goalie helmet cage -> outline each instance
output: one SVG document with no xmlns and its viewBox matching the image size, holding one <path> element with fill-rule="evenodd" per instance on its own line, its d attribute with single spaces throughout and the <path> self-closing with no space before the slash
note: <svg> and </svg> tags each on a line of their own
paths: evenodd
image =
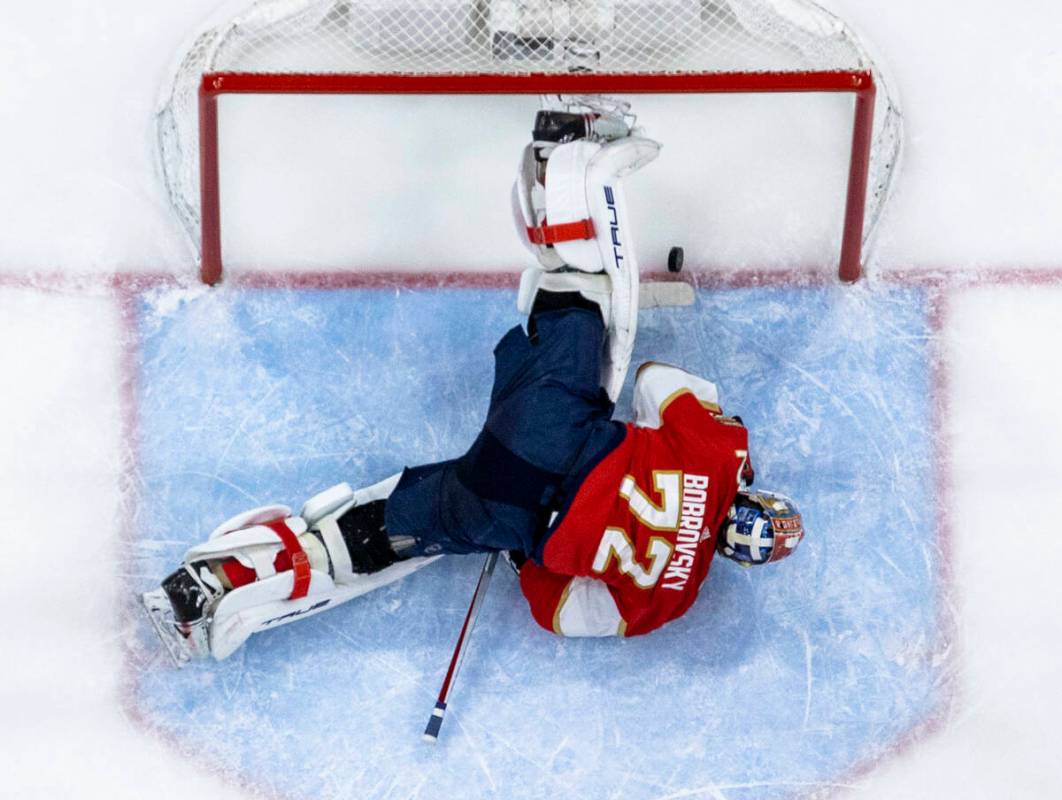
<svg viewBox="0 0 1062 800">
<path fill-rule="evenodd" d="M 217 21 L 207 25 L 184 55 L 157 114 L 157 129 L 162 170 L 172 206 L 199 249 L 202 281 L 215 285 L 222 277 L 218 99 L 225 94 L 464 94 L 595 95 L 817 92 L 853 94 L 854 118 L 839 267 L 841 280 L 857 281 L 896 172 L 901 148 L 901 118 L 895 96 L 862 42 L 843 21 L 809 0 L 260 0 L 234 14 L 223 9 Z"/>
</svg>

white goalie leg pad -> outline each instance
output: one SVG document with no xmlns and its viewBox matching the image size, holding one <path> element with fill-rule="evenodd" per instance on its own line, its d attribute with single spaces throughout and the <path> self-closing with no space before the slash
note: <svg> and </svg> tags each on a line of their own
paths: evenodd
<svg viewBox="0 0 1062 800">
<path fill-rule="evenodd" d="M 222 523 L 214 529 L 208 538 L 214 539 L 234 531 L 260 524 L 271 520 L 287 518 L 291 516 L 291 510 L 288 506 L 280 504 L 275 504 L 258 507 L 236 515 Z"/>
<path fill-rule="evenodd" d="M 603 145 L 592 141 L 582 140 L 556 145 L 547 162 L 545 181 L 545 212 L 552 226 L 570 225 L 587 219 L 592 223 L 593 236 L 556 242 L 554 248 L 567 266 L 589 272 L 607 270 L 614 261 L 612 235 L 616 220 L 603 201 L 606 187 L 614 193 L 621 189 L 620 180 L 655 159 L 661 146 L 655 141 L 639 137 L 626 137 Z M 626 214 L 625 203 L 620 206 L 621 213 Z"/>
<path fill-rule="evenodd" d="M 533 242 L 529 232 L 540 228 L 545 222 L 546 209 L 545 190 L 538 178 L 539 163 L 535 160 L 533 145 L 529 144 L 522 153 L 516 179 L 512 189 L 512 208 L 514 221 L 519 239 L 536 258 L 543 269 L 552 270 L 564 266 L 564 262 L 551 246 Z"/>
<path fill-rule="evenodd" d="M 373 485 L 357 490 L 354 494 L 354 501 L 356 505 L 362 505 L 379 500 L 383 500 L 387 499 L 397 486 L 403 473 L 399 472 Z"/>
<path fill-rule="evenodd" d="M 346 482 L 333 487 L 313 497 L 304 504 L 301 515 L 310 527 L 320 533 L 332 563 L 335 581 L 341 585 L 362 576 L 354 571 L 348 550 L 337 521 L 352 507 L 386 499 L 393 492 L 401 477 L 400 472 L 371 486 L 354 491 Z"/>
<path fill-rule="evenodd" d="M 596 240 L 600 234 L 593 225 L 586 183 L 589 169 L 594 159 L 604 148 L 600 143 L 583 139 L 558 145 L 553 148 L 546 165 L 545 184 L 545 215 L 550 225 L 555 228 L 574 225 L 589 221 L 586 238 L 555 242 L 553 248 L 564 264 L 575 269 L 591 273 L 604 271 L 604 266 Z"/>
<path fill-rule="evenodd" d="M 339 508 L 348 504 L 354 498 L 354 491 L 347 482 L 343 482 L 316 494 L 304 503 L 299 514 L 306 522 L 309 527 L 314 527 L 320 519 L 333 513 Z"/>
<path fill-rule="evenodd" d="M 210 652 L 215 659 L 220 660 L 230 655 L 254 633 L 272 628 L 314 615 L 401 579 L 441 557 L 441 556 L 411 558 L 398 562 L 376 573 L 356 575 L 355 580 L 345 585 L 337 585 L 327 573 L 312 570 L 309 590 L 305 597 L 294 600 L 289 599 L 293 588 L 293 573 L 288 571 L 267 579 L 245 585 L 226 594 L 215 611 L 210 630 Z"/>
<path fill-rule="evenodd" d="M 654 141 L 638 137 L 628 137 L 602 145 L 582 140 L 557 146 L 551 154 L 546 170 L 546 211 L 552 225 L 563 224 L 585 217 L 591 221 L 594 235 L 591 239 L 559 241 L 553 247 L 567 265 L 589 272 L 603 271 L 611 280 L 611 317 L 609 327 L 608 356 L 603 366 L 602 384 L 613 401 L 617 399 L 624 383 L 635 339 L 639 304 L 639 273 L 624 191 L 621 179 L 653 160 L 659 153 L 660 145 Z"/>
<path fill-rule="evenodd" d="M 353 573 L 348 550 L 337 520 L 352 507 L 385 499 L 393 492 L 401 477 L 400 473 L 356 492 L 346 483 L 339 484 L 312 497 L 303 505 L 299 516 L 286 518 L 284 522 L 299 538 L 300 543 L 310 557 L 309 585 L 304 596 L 292 600 L 296 581 L 294 569 L 276 574 L 272 562 L 283 546 L 275 531 L 259 523 L 278 519 L 261 509 L 258 514 L 247 514 L 233 519 L 252 523 L 251 527 L 232 531 L 189 551 L 189 557 L 214 559 L 232 557 L 254 566 L 259 579 L 227 592 L 214 610 L 209 627 L 210 655 L 219 660 L 227 657 L 255 633 L 310 616 L 396 581 L 442 556 L 405 559 L 373 574 Z M 314 557 L 311 549 L 320 547 L 314 535 L 303 536 L 312 529 L 321 534 L 328 557 Z M 335 577 L 323 567 L 330 563 Z M 287 508 L 278 506 L 268 510 Z"/>
<path fill-rule="evenodd" d="M 299 516 L 292 516 L 290 508 L 283 505 L 264 506 L 235 516 L 216 528 L 207 542 L 191 547 L 185 555 L 185 563 L 201 562 L 218 563 L 232 558 L 255 571 L 256 580 L 227 591 L 208 615 L 206 640 L 210 655 L 219 660 L 228 656 L 253 633 L 313 615 L 404 577 L 441 556 L 405 559 L 373 574 L 353 573 L 349 552 L 337 521 L 350 507 L 388 498 L 400 480 L 400 472 L 371 486 L 356 491 L 344 482 L 312 497 L 303 506 Z M 279 523 L 291 532 L 306 557 L 301 569 L 302 585 L 297 588 L 300 578 L 294 568 L 277 573 L 275 564 L 278 554 L 292 543 L 284 541 L 276 528 Z M 301 554 L 292 551 L 292 562 Z"/>
<path fill-rule="evenodd" d="M 519 312 L 530 315 L 536 297 L 539 291 L 565 292 L 577 292 L 586 299 L 598 305 L 606 328 L 611 324 L 611 289 L 610 280 L 605 273 L 592 274 L 577 272 L 544 272 L 536 268 L 528 268 L 521 273 L 521 278 L 517 304 Z"/>
</svg>

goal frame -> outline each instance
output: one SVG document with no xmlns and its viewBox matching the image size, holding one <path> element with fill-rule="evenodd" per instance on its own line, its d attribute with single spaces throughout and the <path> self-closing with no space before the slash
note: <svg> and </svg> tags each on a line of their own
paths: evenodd
<svg viewBox="0 0 1062 800">
<path fill-rule="evenodd" d="M 850 93 L 854 95 L 854 119 L 838 275 L 841 281 L 851 283 L 860 279 L 864 223 L 872 143 L 876 89 L 873 74 L 868 70 L 833 71 L 653 73 L 516 73 L 410 74 L 388 73 L 269 73 L 219 72 L 203 74 L 198 93 L 202 248 L 199 274 L 203 283 L 215 286 L 223 277 L 221 230 L 219 145 L 219 98 L 226 94 L 370 94 L 531 95 L 554 94 L 581 95 L 768 93 Z"/>
</svg>

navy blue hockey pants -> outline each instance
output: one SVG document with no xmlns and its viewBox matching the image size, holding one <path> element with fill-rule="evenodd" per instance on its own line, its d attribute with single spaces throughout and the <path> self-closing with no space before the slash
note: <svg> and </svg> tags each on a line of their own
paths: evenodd
<svg viewBox="0 0 1062 800">
<path fill-rule="evenodd" d="M 515 550 L 540 559 L 549 516 L 573 495 L 584 475 L 623 439 L 625 427 L 611 420 L 613 406 L 599 383 L 605 330 L 598 314 L 578 307 L 535 314 L 532 338 L 517 325 L 496 345 L 494 382 L 485 426 L 468 452 L 458 459 L 406 469 L 386 505 L 386 526 L 389 536 L 410 535 L 416 540 L 414 555 Z"/>
</svg>

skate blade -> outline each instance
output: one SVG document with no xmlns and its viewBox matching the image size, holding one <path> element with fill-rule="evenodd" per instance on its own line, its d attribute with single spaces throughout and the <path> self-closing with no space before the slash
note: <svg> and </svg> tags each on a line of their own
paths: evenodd
<svg viewBox="0 0 1062 800">
<path fill-rule="evenodd" d="M 186 644 L 174 626 L 169 601 L 162 590 L 138 594 L 139 601 L 160 641 L 175 667 L 179 669 L 191 661 L 192 656 Z"/>
</svg>

